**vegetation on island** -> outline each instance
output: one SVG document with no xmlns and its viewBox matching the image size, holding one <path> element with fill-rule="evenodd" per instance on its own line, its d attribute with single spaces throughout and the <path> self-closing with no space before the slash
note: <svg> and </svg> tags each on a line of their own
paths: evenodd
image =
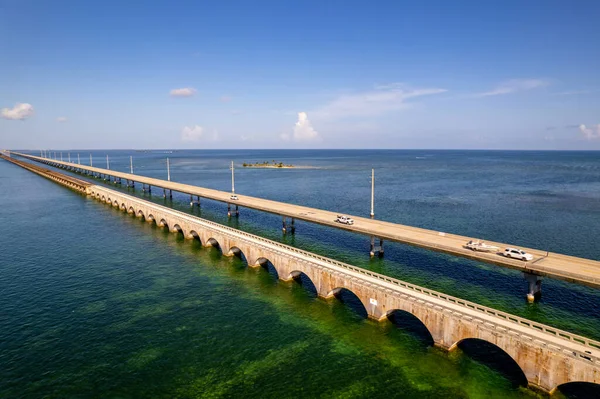
<svg viewBox="0 0 600 399">
<path fill-rule="evenodd" d="M 252 163 L 247 163 L 245 162 L 241 165 L 244 167 L 249 167 L 268 168 L 292 168 L 295 166 L 290 164 L 287 165 L 282 162 L 278 162 L 274 160 L 271 161 L 258 162 Z"/>
</svg>

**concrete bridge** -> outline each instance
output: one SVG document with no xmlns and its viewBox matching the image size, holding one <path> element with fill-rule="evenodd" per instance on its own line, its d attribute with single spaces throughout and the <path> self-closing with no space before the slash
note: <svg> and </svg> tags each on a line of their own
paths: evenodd
<svg viewBox="0 0 600 399">
<path fill-rule="evenodd" d="M 466 340 L 483 340 L 498 347 L 511 357 L 521 370 L 530 387 L 551 393 L 560 385 L 575 382 L 582 382 L 600 384 L 600 342 L 577 335 L 408 283 L 231 228 L 97 185 L 86 185 L 85 190 L 87 194 L 98 200 L 190 239 L 199 240 L 203 245 L 219 247 L 224 255 L 244 257 L 251 268 L 271 263 L 281 280 L 292 280 L 302 275 L 313 283 L 319 297 L 326 299 L 336 297 L 344 290 L 352 292 L 361 302 L 369 318 L 376 320 L 384 320 L 397 312 L 408 314 L 420 321 L 428 330 L 435 345 L 451 351 Z M 44 176 L 43 168 L 33 170 L 17 160 L 16 163 Z M 64 185 L 66 180 L 58 180 L 48 175 L 48 177 Z"/>
<path fill-rule="evenodd" d="M 228 203 L 228 209 L 231 214 L 231 206 L 241 206 L 276 214 L 282 215 L 284 231 L 286 227 L 286 219 L 290 218 L 293 224 L 296 219 L 347 230 L 370 236 L 372 249 L 374 236 L 380 238 L 380 250 L 383 251 L 383 240 L 389 240 L 485 262 L 522 271 L 529 284 L 528 300 L 532 301 L 541 295 L 541 276 L 545 276 L 600 288 L 600 261 L 581 258 L 508 244 L 486 241 L 489 245 L 494 245 L 500 248 L 511 247 L 518 247 L 535 256 L 530 262 L 507 258 L 495 253 L 475 252 L 465 248 L 465 244 L 473 238 L 442 232 L 418 228 L 367 218 L 353 216 L 355 221 L 354 225 L 344 225 L 335 222 L 337 213 L 323 210 L 241 195 L 234 201 L 230 200 L 231 193 L 196 186 L 111 170 L 13 152 L 13 154 L 53 166 L 78 172 L 96 174 L 130 182 L 136 181 L 149 188 L 153 186 L 190 195 L 192 202 L 195 195 L 199 202 L 201 197 Z"/>
</svg>

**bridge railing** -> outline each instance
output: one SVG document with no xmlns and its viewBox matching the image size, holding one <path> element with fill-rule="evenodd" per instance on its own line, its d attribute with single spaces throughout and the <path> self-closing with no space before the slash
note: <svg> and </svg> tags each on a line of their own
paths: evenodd
<svg viewBox="0 0 600 399">
<path fill-rule="evenodd" d="M 575 334 L 539 323 L 517 316 L 462 299 L 448 295 L 400 280 L 351 265 L 277 242 L 214 222 L 196 217 L 158 204 L 151 203 L 162 211 L 173 216 L 184 219 L 190 222 L 207 225 L 214 229 L 236 236 L 241 236 L 264 244 L 271 247 L 277 247 L 283 250 L 301 255 L 308 258 L 318 260 L 325 264 L 344 269 L 387 283 L 426 295 L 488 315 L 494 316 L 509 322 L 527 327 L 556 337 L 560 339 L 578 343 L 588 347 L 600 350 L 600 342 Z M 147 206 L 147 202 L 125 194 L 100 186 L 95 187 L 117 195 L 125 197 L 136 203 Z M 581 355 L 591 361 L 591 356 Z"/>
</svg>

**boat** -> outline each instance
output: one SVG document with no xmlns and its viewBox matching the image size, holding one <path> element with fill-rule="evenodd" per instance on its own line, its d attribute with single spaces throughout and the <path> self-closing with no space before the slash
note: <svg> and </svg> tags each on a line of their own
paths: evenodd
<svg viewBox="0 0 600 399">
<path fill-rule="evenodd" d="M 474 251 L 485 252 L 491 252 L 498 251 L 500 248 L 496 246 L 485 244 L 485 242 L 477 240 L 471 240 L 466 244 L 466 248 L 470 249 Z"/>
</svg>

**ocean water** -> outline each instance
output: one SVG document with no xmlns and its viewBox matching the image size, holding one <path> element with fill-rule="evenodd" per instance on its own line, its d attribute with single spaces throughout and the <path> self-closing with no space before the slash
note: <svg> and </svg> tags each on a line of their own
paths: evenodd
<svg viewBox="0 0 600 399">
<path fill-rule="evenodd" d="M 0 161 L 0 219 L 2 223 L 0 277 L 0 397 L 120 397 L 318 397 L 497 398 L 537 397 L 534 393 L 519 386 L 519 370 L 489 348 L 465 348 L 449 354 L 428 345 L 418 328 L 399 328 L 395 322 L 378 323 L 364 319 L 353 301 L 322 301 L 301 284 L 280 282 L 267 270 L 248 269 L 242 259 L 223 257 L 217 249 L 203 248 L 10 164 Z M 236 162 L 236 192 L 363 216 L 370 212 L 370 168 L 376 168 L 376 218 L 427 228 L 517 244 L 600 260 L 600 152 L 382 151 L 93 151 L 94 165 L 103 166 L 108 153 L 111 169 L 129 171 L 129 156 L 133 155 L 135 173 L 166 179 L 166 156 L 170 158 L 172 180 L 223 190 L 231 189 L 229 161 Z M 138 188 L 124 191 L 266 237 L 600 340 L 600 296 L 598 290 L 545 278 L 541 301 L 529 305 L 525 299 L 526 285 L 519 272 L 388 242 L 384 258 L 368 258 L 369 238 L 298 221 L 295 235 L 282 235 L 280 217 L 242 208 L 239 218 L 226 218 L 226 205 L 203 199 L 201 209 L 189 207 L 189 197 L 175 193 L 174 200 L 165 200 L 157 187 L 150 196 Z M 274 160 L 312 168 L 274 170 L 242 168 L 241 163 Z M 562 390 L 571 397 L 589 397 L 589 392 L 572 392 Z M 82 162 L 88 164 L 90 151 L 79 151 Z"/>
</svg>

